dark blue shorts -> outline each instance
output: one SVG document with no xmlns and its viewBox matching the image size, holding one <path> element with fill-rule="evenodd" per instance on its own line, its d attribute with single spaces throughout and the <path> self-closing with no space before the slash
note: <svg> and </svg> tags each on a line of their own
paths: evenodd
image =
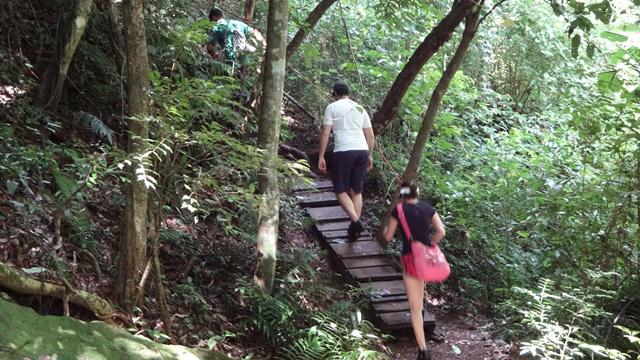
<svg viewBox="0 0 640 360">
<path fill-rule="evenodd" d="M 332 167 L 333 184 L 335 193 L 341 193 L 351 190 L 356 193 L 361 193 L 363 189 L 363 185 L 368 165 L 368 150 L 354 150 L 350 151 L 333 152 Z"/>
</svg>

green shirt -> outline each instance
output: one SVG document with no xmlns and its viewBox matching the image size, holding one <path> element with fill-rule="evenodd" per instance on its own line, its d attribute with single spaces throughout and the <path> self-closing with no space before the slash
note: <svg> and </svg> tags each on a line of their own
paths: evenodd
<svg viewBox="0 0 640 360">
<path fill-rule="evenodd" d="M 237 31 L 247 37 L 251 32 L 251 28 L 243 22 L 235 20 L 220 19 L 209 32 L 208 42 L 213 45 L 218 45 L 224 50 L 227 63 L 228 62 L 233 62 L 237 60 L 237 55 L 234 48 L 234 31 Z"/>
</svg>

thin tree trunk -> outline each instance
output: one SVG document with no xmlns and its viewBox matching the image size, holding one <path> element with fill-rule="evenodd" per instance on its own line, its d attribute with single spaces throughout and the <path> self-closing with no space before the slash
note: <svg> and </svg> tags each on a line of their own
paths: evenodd
<svg viewBox="0 0 640 360">
<path fill-rule="evenodd" d="M 125 62 L 124 46 L 124 42 L 120 25 L 117 8 L 115 2 L 112 0 L 100 0 L 99 5 L 100 3 L 103 11 L 105 11 L 109 20 L 109 36 L 116 63 L 117 71 L 121 74 L 124 62 Z"/>
<path fill-rule="evenodd" d="M 476 33 L 481 7 L 478 10 L 468 15 L 465 21 L 465 28 L 460 42 L 453 56 L 450 60 L 433 92 L 429 102 L 428 107 L 424 115 L 421 127 L 417 135 L 409 161 L 403 175 L 403 180 L 415 180 L 417 176 L 417 172 L 419 167 L 426 142 L 430 135 L 436 115 L 437 115 L 441 105 L 443 97 L 447 91 L 451 81 L 458 70 L 463 61 L 467 51 Z"/>
<path fill-rule="evenodd" d="M 400 103 L 409 87 L 427 61 L 440 49 L 443 44 L 447 42 L 457 27 L 477 3 L 473 0 L 460 0 L 447 15 L 427 36 L 422 43 L 415 51 L 395 80 L 382 104 L 373 117 L 372 123 L 376 134 L 381 134 L 394 120 L 398 110 Z"/>
<path fill-rule="evenodd" d="M 286 60 L 288 64 L 291 57 L 296 51 L 302 43 L 305 37 L 309 34 L 324 14 L 337 0 L 321 0 L 309 14 L 305 21 L 286 48 Z M 263 80 L 263 76 L 264 72 L 261 72 L 255 85 L 253 90 L 252 99 L 257 105 L 258 109 L 261 101 L 260 97 L 262 92 Z"/>
<path fill-rule="evenodd" d="M 68 70 L 78 45 L 83 35 L 90 16 L 93 0 L 75 0 L 74 4 L 72 17 L 62 25 L 62 30 L 57 40 L 56 49 L 54 56 L 54 60 L 45 72 L 42 83 L 40 85 L 38 97 L 38 102 L 44 107 L 55 109 L 58 105 L 62 96 L 63 86 L 67 76 Z"/>
<path fill-rule="evenodd" d="M 321 0 L 316 6 L 309 14 L 307 18 L 288 45 L 286 51 L 286 59 L 288 63 L 291 57 L 302 43 L 304 39 L 311 31 L 315 26 L 324 14 L 337 0 Z"/>
<path fill-rule="evenodd" d="M 128 153 L 136 154 L 144 151 L 144 139 L 148 138 L 148 124 L 144 118 L 148 114 L 149 104 L 148 92 L 149 84 L 149 66 L 144 23 L 143 0 L 124 0 L 125 45 L 127 78 L 128 110 L 128 128 L 129 132 L 128 143 Z M 118 300 L 125 310 L 131 311 L 137 286 L 143 273 L 144 267 L 147 260 L 146 252 L 147 234 L 147 218 L 148 196 L 144 183 L 136 179 L 135 167 L 131 167 L 131 175 L 132 181 L 125 187 L 125 207 L 123 217 L 120 244 L 120 250 L 119 277 L 116 283 L 116 292 Z"/>
<path fill-rule="evenodd" d="M 253 19 L 256 6 L 256 0 L 247 0 L 245 1 L 244 10 L 244 19 L 245 23 L 250 24 L 253 22 Z"/>
<path fill-rule="evenodd" d="M 453 56 L 447 65 L 440 79 L 432 93 L 427 109 L 423 117 L 423 122 L 416 138 L 410 158 L 402 177 L 403 181 L 412 181 L 416 180 L 419 167 L 424 149 L 431 132 L 435 118 L 439 110 L 443 97 L 447 91 L 451 81 L 458 70 L 475 35 L 478 27 L 479 17 L 482 5 L 472 13 L 467 16 L 465 22 L 465 28 L 459 44 Z M 378 239 L 381 240 L 382 236 L 382 231 L 388 223 L 393 206 L 386 211 L 383 223 L 378 234 Z M 393 204 L 395 204 L 399 195 L 397 190 Z"/>
<path fill-rule="evenodd" d="M 279 216 L 279 194 L 277 180 L 277 153 L 278 147 L 285 72 L 287 35 L 288 7 L 288 0 L 269 0 L 269 7 L 266 55 L 265 59 L 264 86 L 266 90 L 260 109 L 258 139 L 259 147 L 264 150 L 261 170 L 259 176 L 259 187 L 262 197 L 259 209 L 257 235 L 257 245 L 258 255 L 256 269 L 254 275 L 254 281 L 264 292 L 271 292 L 274 280 L 275 274 Z"/>
</svg>

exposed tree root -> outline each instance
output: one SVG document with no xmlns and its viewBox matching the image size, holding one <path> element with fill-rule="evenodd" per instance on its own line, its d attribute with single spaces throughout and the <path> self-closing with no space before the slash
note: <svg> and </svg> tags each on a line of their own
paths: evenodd
<svg viewBox="0 0 640 360">
<path fill-rule="evenodd" d="M 91 311 L 97 316 L 102 319 L 108 319 L 114 313 L 111 304 L 106 300 L 94 294 L 81 290 L 68 291 L 66 286 L 32 278 L 22 274 L 17 270 L 5 264 L 0 263 L 0 285 L 18 293 L 31 295 L 48 296 L 56 297 L 65 301 L 68 295 L 68 302 L 85 308 Z"/>
</svg>

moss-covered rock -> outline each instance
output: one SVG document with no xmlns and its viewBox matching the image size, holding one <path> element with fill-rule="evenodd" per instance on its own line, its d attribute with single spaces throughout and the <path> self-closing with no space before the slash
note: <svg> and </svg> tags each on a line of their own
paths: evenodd
<svg viewBox="0 0 640 360">
<path fill-rule="evenodd" d="M 0 359 L 12 360 L 37 359 L 43 355 L 57 355 L 57 359 L 64 360 L 80 359 L 85 360 L 151 359 L 217 360 L 230 359 L 224 355 L 219 353 L 192 349 L 181 346 L 173 346 L 156 343 L 146 338 L 132 335 L 118 328 L 102 322 L 96 321 L 88 323 L 67 317 L 38 315 L 33 309 L 24 307 L 0 298 Z"/>
</svg>

